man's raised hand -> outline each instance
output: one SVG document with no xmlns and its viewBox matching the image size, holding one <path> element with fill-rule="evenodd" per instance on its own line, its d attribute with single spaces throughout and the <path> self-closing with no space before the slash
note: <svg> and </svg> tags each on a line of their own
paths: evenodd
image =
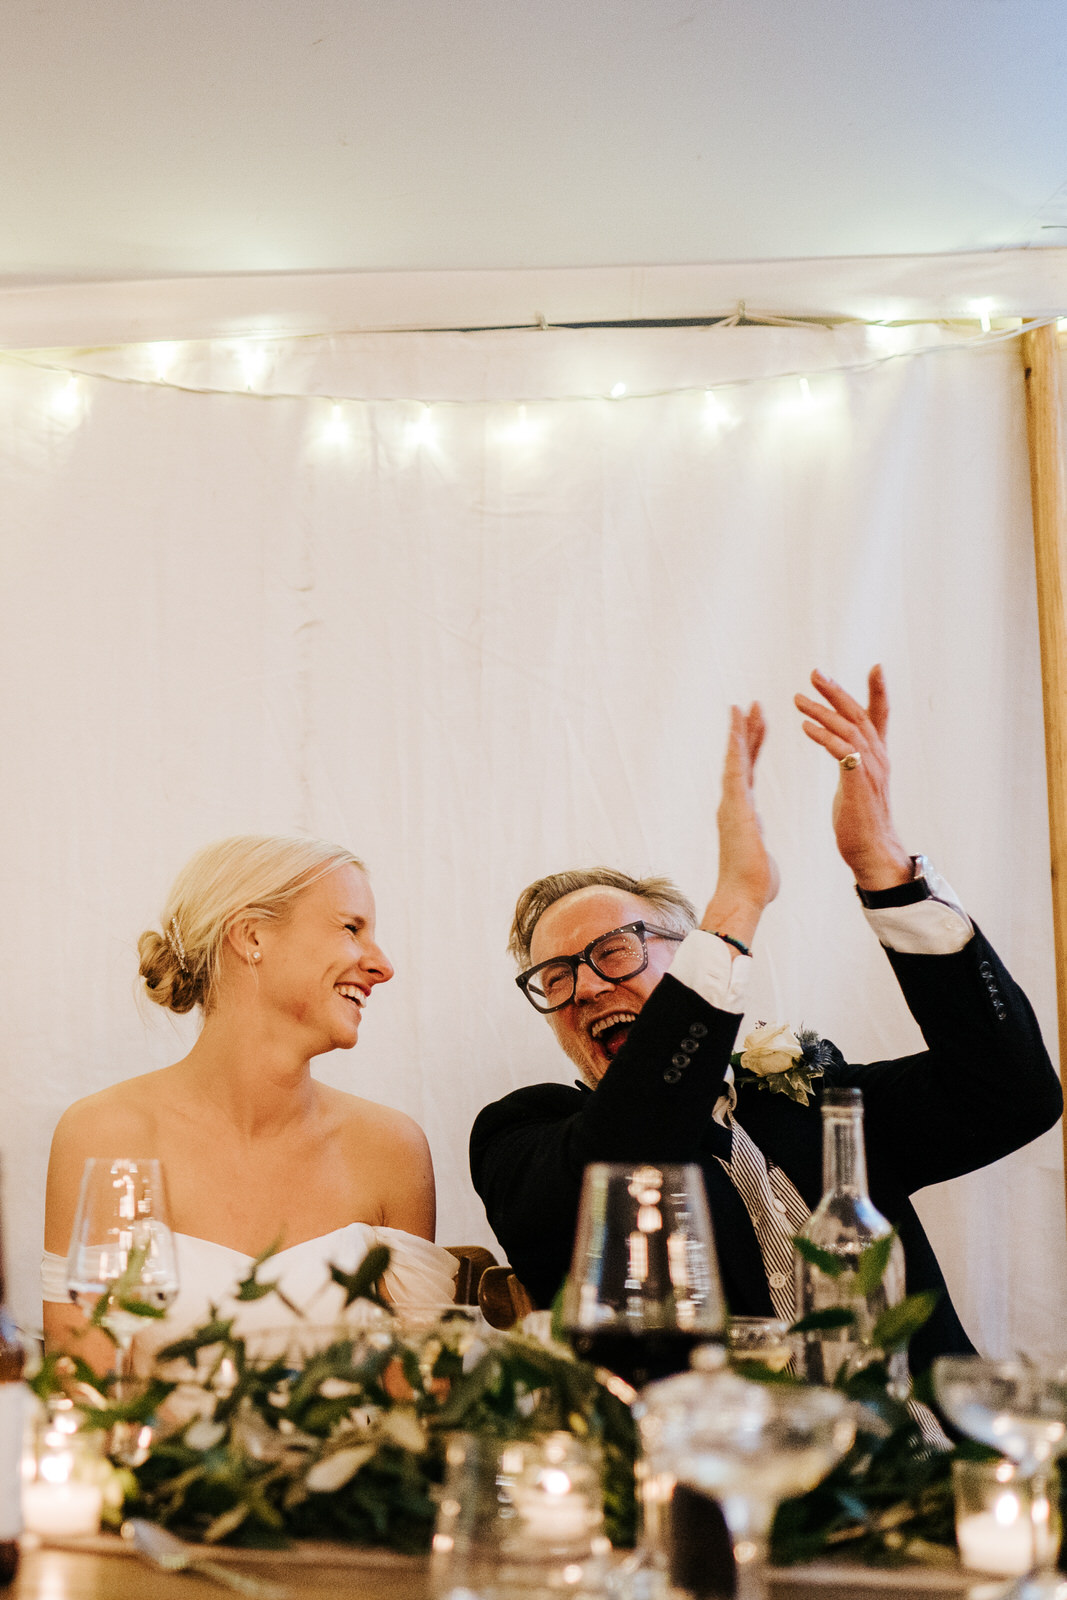
<svg viewBox="0 0 1067 1600">
<path fill-rule="evenodd" d="M 702 927 L 750 944 L 763 909 L 775 898 L 779 884 L 778 868 L 765 846 L 754 798 L 754 769 L 766 733 L 762 708 L 754 702 L 747 712 L 732 705 L 723 775 L 722 794 L 718 811 L 719 845 L 719 874 L 716 889 L 703 918 Z"/>
<path fill-rule="evenodd" d="M 838 849 L 861 888 L 868 890 L 886 889 L 909 881 L 913 873 L 912 861 L 896 834 L 890 811 L 889 790 L 889 763 L 886 739 L 889 707 L 882 666 L 874 665 L 868 677 L 868 704 L 865 708 L 832 679 L 815 670 L 810 678 L 822 701 L 798 693 L 794 702 L 804 716 L 803 732 L 838 761 L 855 754 L 860 759 L 851 769 L 841 768 L 833 806 L 833 823 Z"/>
</svg>

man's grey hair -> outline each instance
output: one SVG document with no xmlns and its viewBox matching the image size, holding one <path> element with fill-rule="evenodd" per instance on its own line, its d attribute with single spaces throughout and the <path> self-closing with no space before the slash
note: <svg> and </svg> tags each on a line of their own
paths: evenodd
<svg viewBox="0 0 1067 1600">
<path fill-rule="evenodd" d="M 604 887 L 619 890 L 647 901 L 655 910 L 662 922 L 673 931 L 688 932 L 697 925 L 697 911 L 687 897 L 666 877 L 635 878 L 611 868 L 598 867 L 556 873 L 537 880 L 522 891 L 517 902 L 507 948 L 521 968 L 530 963 L 530 948 L 535 927 L 543 914 L 554 902 L 578 890 L 591 887 Z"/>
</svg>

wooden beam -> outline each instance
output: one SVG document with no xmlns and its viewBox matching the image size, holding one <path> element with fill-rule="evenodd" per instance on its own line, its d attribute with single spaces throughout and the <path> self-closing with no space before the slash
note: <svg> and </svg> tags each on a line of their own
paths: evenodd
<svg viewBox="0 0 1067 1600">
<path fill-rule="evenodd" d="M 1025 331 L 1021 343 L 1025 376 L 1039 629 L 1042 671 L 1050 845 L 1051 880 L 1061 1077 L 1067 1072 L 1067 468 L 1057 326 L 1052 323 Z M 1064 1118 L 1063 1135 L 1067 1155 L 1067 1122 Z"/>
</svg>

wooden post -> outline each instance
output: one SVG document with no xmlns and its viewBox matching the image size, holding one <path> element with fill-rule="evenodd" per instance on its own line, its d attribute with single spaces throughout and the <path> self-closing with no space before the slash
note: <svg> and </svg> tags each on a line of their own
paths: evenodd
<svg viewBox="0 0 1067 1600">
<path fill-rule="evenodd" d="M 1067 469 L 1057 330 L 1054 322 L 1024 332 L 1022 339 L 1028 428 L 1038 613 L 1042 672 L 1050 843 L 1051 879 L 1061 1078 L 1067 1073 Z M 1067 1118 L 1063 1130 L 1067 1153 Z"/>
</svg>

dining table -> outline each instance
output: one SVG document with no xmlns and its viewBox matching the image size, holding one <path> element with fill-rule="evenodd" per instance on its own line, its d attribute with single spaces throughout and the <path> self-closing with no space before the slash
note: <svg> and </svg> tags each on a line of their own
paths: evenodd
<svg viewBox="0 0 1067 1600">
<path fill-rule="evenodd" d="M 19 1570 L 4 1600 L 187 1600 L 234 1593 L 200 1574 L 163 1572 L 150 1565 L 116 1535 L 106 1534 L 92 1537 L 45 1540 L 25 1535 Z M 398 1555 L 387 1551 L 326 1544 L 306 1544 L 281 1552 L 213 1550 L 211 1555 L 237 1570 L 283 1585 L 296 1600 L 332 1600 L 341 1595 L 358 1596 L 360 1600 L 430 1600 L 429 1562 L 425 1557 Z M 989 1600 L 1006 1585 L 986 1583 L 958 1566 L 869 1568 L 841 1561 L 772 1569 L 768 1575 L 771 1600 L 962 1600 L 973 1591 L 977 1600 Z"/>
</svg>

